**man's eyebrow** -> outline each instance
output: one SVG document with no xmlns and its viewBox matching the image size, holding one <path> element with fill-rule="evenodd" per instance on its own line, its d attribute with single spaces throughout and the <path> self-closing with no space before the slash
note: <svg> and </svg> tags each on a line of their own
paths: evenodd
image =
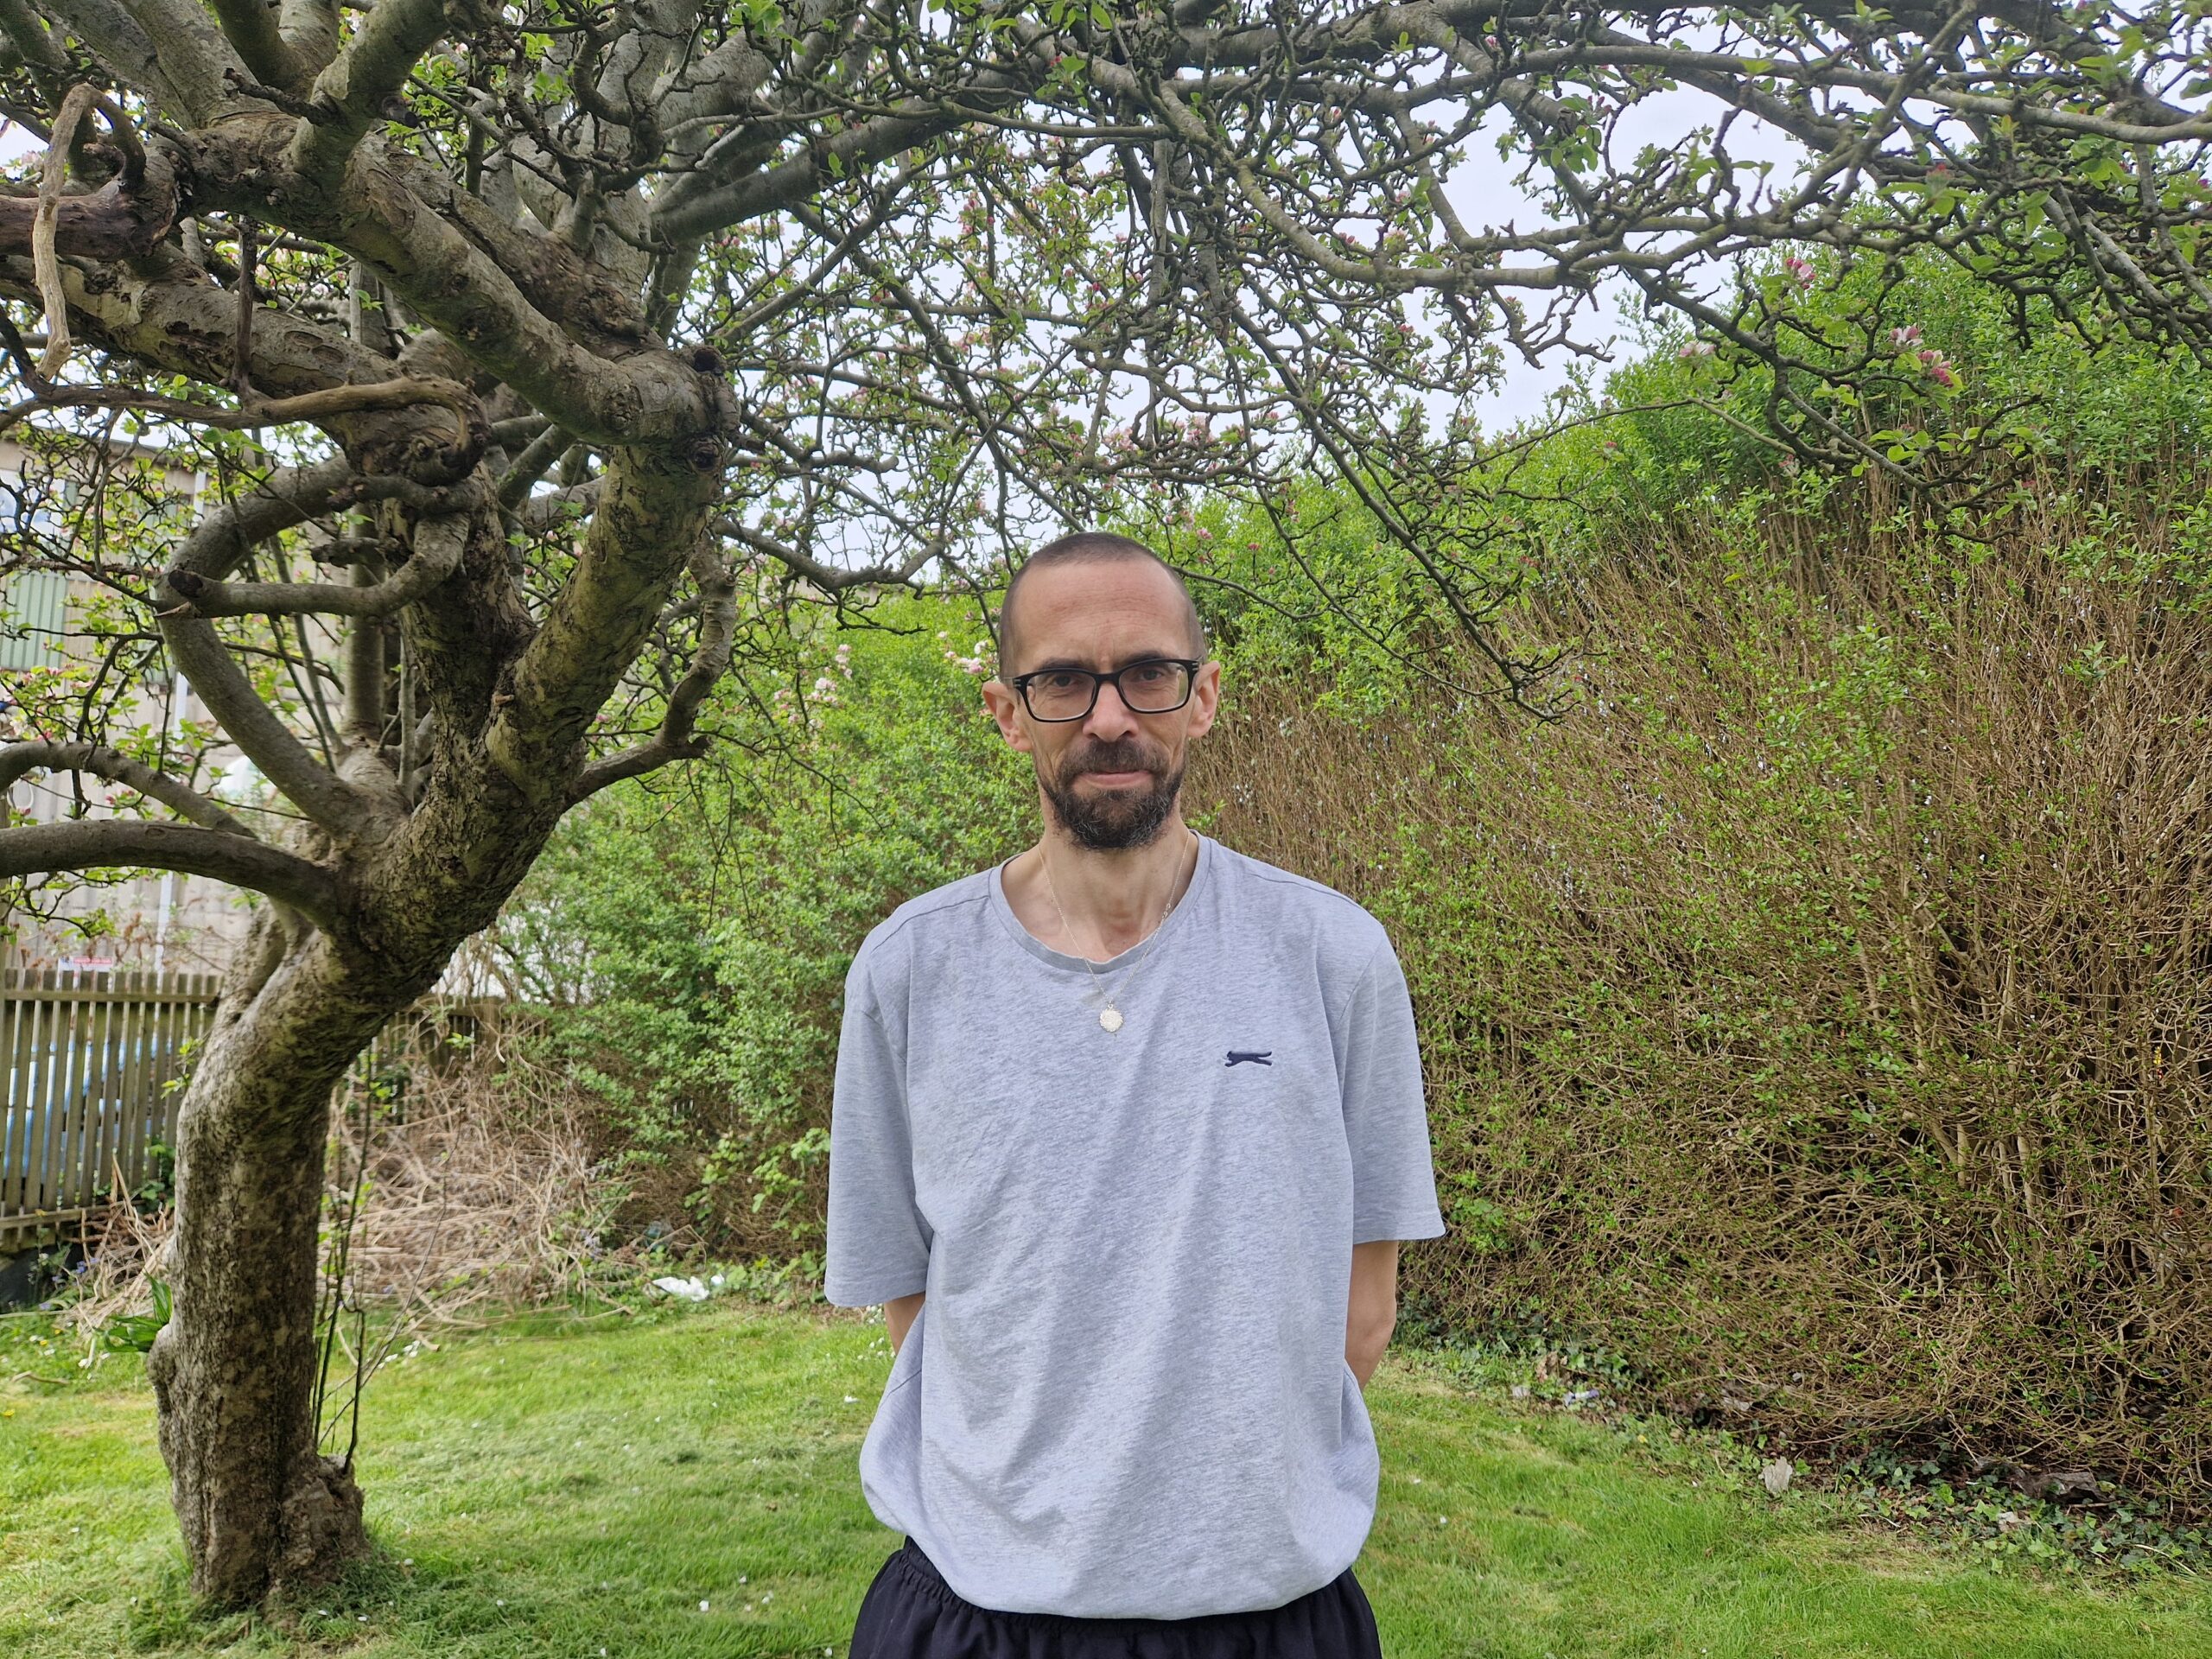
<svg viewBox="0 0 2212 1659">
<path fill-rule="evenodd" d="M 1087 672 L 1095 671 L 1089 664 L 1067 657 L 1051 658 L 1039 664 L 1028 672 L 1041 672 L 1067 670 L 1078 670 Z M 1146 651 L 1135 654 L 1112 666 L 1116 670 L 1140 662 L 1163 660 L 1171 661 L 1183 660 L 1168 651 Z"/>
</svg>

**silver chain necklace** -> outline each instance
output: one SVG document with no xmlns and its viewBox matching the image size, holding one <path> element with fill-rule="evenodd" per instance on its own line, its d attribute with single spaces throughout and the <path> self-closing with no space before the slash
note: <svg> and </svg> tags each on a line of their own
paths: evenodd
<svg viewBox="0 0 2212 1659">
<path fill-rule="evenodd" d="M 1105 999 L 1098 1015 L 1099 1025 L 1109 1033 L 1120 1031 L 1125 1018 L 1116 1005 L 1116 995 L 1106 988 L 1095 966 L 1088 957 L 1082 957 L 1096 991 Z M 1052 882 L 1048 861 L 1040 845 L 1039 855 L 1048 889 L 1067 938 L 1073 942 L 1073 931 Z M 1157 950 L 1148 950 L 1121 987 L 1123 994 L 1129 990 Z M 1146 936 L 1146 940 L 1154 940 L 1179 901 L 1179 896 L 1170 900 L 1153 930 Z M 1194 850 L 1200 845 L 1198 836 L 1192 834 Z M 1195 877 L 1195 850 L 1192 866 Z"/>
</svg>

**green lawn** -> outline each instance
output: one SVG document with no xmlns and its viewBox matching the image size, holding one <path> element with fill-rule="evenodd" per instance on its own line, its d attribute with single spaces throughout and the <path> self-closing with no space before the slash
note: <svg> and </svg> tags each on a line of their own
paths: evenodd
<svg viewBox="0 0 2212 1659">
<path fill-rule="evenodd" d="M 252 1619 L 190 1624 L 147 1391 L 130 1356 L 103 1364 L 99 1381 L 64 1390 L 1 1383 L 0 1654 L 23 1659 L 132 1653 L 346 1652 L 376 1659 L 414 1656 L 756 1656 L 841 1653 L 863 1588 L 897 1541 L 867 1512 L 854 1461 L 890 1357 L 879 1323 L 726 1306 L 621 1319 L 519 1320 L 386 1369 L 365 1400 L 360 1465 L 372 1523 L 390 1560 L 359 1572 L 288 1635 Z M 1624 1655 L 1811 1659 L 1817 1656 L 2212 1657 L 2212 1586 L 2171 1577 L 2107 1589 L 2049 1580 L 1840 1524 L 1816 1494 L 1772 1502 L 1706 1448 L 1523 1408 L 1456 1382 L 1440 1362 L 1394 1352 L 1370 1391 L 1385 1463 L 1380 1513 L 1358 1567 L 1393 1659 L 1516 1659 Z"/>
</svg>

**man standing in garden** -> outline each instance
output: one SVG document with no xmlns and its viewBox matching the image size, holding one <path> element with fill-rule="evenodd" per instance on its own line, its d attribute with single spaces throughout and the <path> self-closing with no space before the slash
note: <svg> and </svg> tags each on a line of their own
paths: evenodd
<svg viewBox="0 0 2212 1659">
<path fill-rule="evenodd" d="M 1094 532 L 1050 543 L 1018 570 L 1001 607 L 1000 672 L 982 690 L 1002 734 L 1034 765 L 1045 832 L 1024 854 L 906 902 L 868 935 L 849 970 L 833 1104 L 825 1287 L 833 1304 L 886 1306 L 896 1357 L 859 1459 L 862 1489 L 876 1516 L 907 1537 L 879 1573 L 860 1610 L 852 1659 L 1356 1658 L 1380 1654 L 1373 1613 L 1351 1569 L 1374 1520 L 1379 1460 L 1362 1392 L 1395 1325 L 1398 1241 L 1441 1235 L 1412 1010 L 1399 963 L 1381 924 L 1348 897 L 1191 831 L 1178 799 L 1188 749 L 1215 719 L 1221 673 L 1182 580 L 1139 542 Z"/>
</svg>

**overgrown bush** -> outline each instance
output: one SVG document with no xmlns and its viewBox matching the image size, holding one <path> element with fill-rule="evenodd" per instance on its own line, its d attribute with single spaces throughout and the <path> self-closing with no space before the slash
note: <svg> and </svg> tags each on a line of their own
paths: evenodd
<svg viewBox="0 0 2212 1659">
<path fill-rule="evenodd" d="M 1905 1441 L 2101 1470 L 2201 1505 L 2212 1484 L 2212 688 L 2207 581 L 2171 521 L 2045 511 L 1979 545 L 1869 518 L 1847 486 L 1807 518 L 1766 497 L 1584 575 L 1573 607 L 1536 608 L 1523 625 L 1580 641 L 1567 671 L 1580 698 L 1567 718 L 1538 726 L 1416 689 L 1396 711 L 1361 723 L 1314 712 L 1294 680 L 1240 702 L 1192 770 L 1224 840 L 1357 896 L 1391 925 L 1417 999 L 1448 1238 L 1409 1253 L 1407 1290 L 1466 1328 L 1541 1326 L 1596 1335 L 1682 1404 L 1761 1416 L 1807 1443 L 1843 1448 Z"/>
<path fill-rule="evenodd" d="M 2001 315 L 1971 287 L 1930 268 L 1896 289 L 1896 383 L 1853 411 L 1863 431 L 1985 447 L 1991 491 L 1967 505 L 1901 493 L 1892 477 L 1800 474 L 1761 433 L 1762 372 L 1671 335 L 1578 408 L 1586 423 L 1469 480 L 1463 509 L 1492 527 L 1488 576 L 1521 590 L 1497 626 L 1531 657 L 1557 647 L 1563 716 L 1544 723 L 1451 688 L 1494 683 L 1445 626 L 1415 566 L 1340 495 L 1315 486 L 1283 506 L 1300 545 L 1217 505 L 1170 532 L 1225 665 L 1224 721 L 1193 752 L 1185 813 L 1229 843 L 1352 893 L 1390 925 L 1417 998 L 1448 1237 L 1408 1254 L 1407 1306 L 1447 1329 L 1597 1344 L 1662 1396 L 1848 1455 L 1921 1452 L 2097 1469 L 2202 1510 L 2212 1505 L 2212 1041 L 2208 512 L 2202 461 L 2212 379 Z M 818 1245 L 839 987 L 859 938 L 903 899 L 1010 855 L 1035 833 L 1033 782 L 977 707 L 981 619 L 963 599 L 902 599 L 804 647 L 786 693 L 748 709 L 717 761 L 610 792 L 578 815 L 500 927 L 515 973 L 556 1004 L 556 1052 L 602 1103 L 602 1135 L 633 1190 L 631 1224 L 806 1268 Z M 1833 293 L 1866 274 L 1822 268 L 1788 295 L 1815 340 Z"/>
</svg>

